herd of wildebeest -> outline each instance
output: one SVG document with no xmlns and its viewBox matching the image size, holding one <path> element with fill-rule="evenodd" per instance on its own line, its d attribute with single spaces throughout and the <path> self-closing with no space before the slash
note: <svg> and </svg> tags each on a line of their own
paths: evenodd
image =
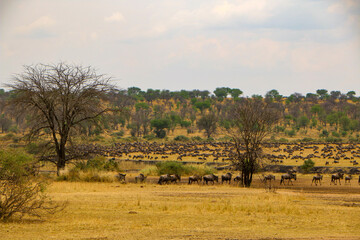
<svg viewBox="0 0 360 240">
<path fill-rule="evenodd" d="M 105 156 L 111 156 L 126 159 L 151 161 L 152 160 L 173 160 L 182 161 L 188 158 L 204 161 L 224 162 L 233 160 L 236 156 L 236 150 L 233 142 L 206 142 L 168 143 L 146 142 L 120 143 L 115 143 L 111 146 L 91 145 L 80 145 L 73 149 L 74 154 L 81 155 L 90 152 Z M 264 150 L 263 158 L 268 160 L 273 164 L 282 164 L 286 160 L 293 160 L 296 162 L 309 159 L 326 159 L 325 165 L 334 166 L 342 161 L 349 161 L 349 164 L 355 166 L 359 164 L 358 159 L 360 159 L 360 145 L 356 144 L 347 144 L 341 143 L 331 144 L 306 142 L 308 143 L 264 143 L 262 146 Z"/>
<path fill-rule="evenodd" d="M 189 185 L 196 182 L 198 184 L 202 183 L 208 185 L 210 181 L 210 183 L 215 184 L 215 182 L 219 182 L 219 176 L 213 174 L 209 174 L 204 176 L 196 175 L 189 176 L 187 181 Z M 166 184 L 177 183 L 181 181 L 181 176 L 177 174 L 167 174 L 159 176 L 157 183 L 161 185 Z M 234 183 L 241 185 L 242 180 L 242 176 L 238 175 L 233 178 L 233 174 L 229 172 L 221 176 L 221 184 L 227 183 L 231 184 L 232 179 Z M 296 172 L 292 170 L 291 172 L 281 175 L 280 184 L 293 184 L 292 179 L 296 180 Z M 330 185 L 339 183 L 341 186 L 341 179 L 344 179 L 344 173 L 337 173 L 331 175 Z M 324 176 L 318 173 L 317 175 L 313 176 L 312 180 L 311 185 L 316 185 L 321 184 Z M 262 175 L 261 181 L 265 184 L 269 182 L 275 181 L 275 177 L 272 173 L 267 175 Z M 142 183 L 146 182 L 147 176 L 141 173 L 135 177 L 135 183 Z M 126 174 L 118 173 L 116 176 L 120 182 L 126 182 Z M 351 184 L 352 176 L 350 173 L 349 175 L 345 176 L 345 184 Z M 360 186 L 360 175 L 358 179 L 358 183 Z"/>
<path fill-rule="evenodd" d="M 211 163 L 228 163 L 229 167 L 236 157 L 236 150 L 233 142 L 223 142 L 190 142 L 180 143 L 176 142 L 170 143 L 144 142 L 120 143 L 116 143 L 111 146 L 89 145 L 78 146 L 77 151 L 86 152 L 93 152 L 108 157 L 116 158 L 120 160 L 141 162 L 151 164 L 165 160 L 181 161 L 185 163 L 190 163 L 196 161 Z M 300 161 L 298 165 L 308 159 L 323 160 L 323 166 L 322 170 L 327 170 L 342 163 L 347 166 L 352 166 L 354 171 L 345 176 L 344 171 L 332 172 L 330 183 L 336 185 L 341 183 L 340 179 L 345 179 L 345 184 L 350 183 L 353 178 L 352 175 L 360 173 L 360 171 L 357 166 L 360 158 L 360 145 L 349 143 L 337 143 L 333 144 L 308 142 L 306 143 L 265 143 L 262 145 L 264 154 L 263 158 L 268 160 L 268 163 L 274 165 L 282 165 L 290 162 L 294 163 Z M 232 181 L 236 183 L 242 183 L 242 175 L 234 176 L 230 172 L 221 176 L 217 176 L 213 174 L 202 176 L 195 175 L 189 177 L 187 182 L 190 184 L 203 182 L 203 184 L 213 184 L 221 179 L 221 183 L 229 183 Z M 181 177 L 177 175 L 166 174 L 159 177 L 158 184 L 165 184 L 176 183 L 180 181 Z M 281 175 L 280 184 L 293 184 L 292 180 L 296 180 L 296 171 L 292 170 L 287 173 Z M 311 184 L 317 185 L 321 183 L 325 172 L 317 171 L 314 176 Z M 266 183 L 275 181 L 275 176 L 270 174 L 261 176 L 261 181 Z M 135 182 L 145 182 L 147 177 L 142 174 L 135 177 Z M 125 174 L 119 173 L 118 177 L 120 181 L 125 181 Z M 358 182 L 360 185 L 360 175 Z"/>
</svg>

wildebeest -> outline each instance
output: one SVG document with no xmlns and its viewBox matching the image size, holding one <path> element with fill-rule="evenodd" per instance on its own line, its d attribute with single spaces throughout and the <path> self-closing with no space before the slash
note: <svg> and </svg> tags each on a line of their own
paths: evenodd
<svg viewBox="0 0 360 240">
<path fill-rule="evenodd" d="M 358 183 L 360 186 L 360 177 L 359 175 Z"/>
<path fill-rule="evenodd" d="M 118 181 L 122 182 L 126 182 L 125 181 L 126 174 L 118 173 L 115 177 L 119 180 Z"/>
<path fill-rule="evenodd" d="M 224 181 L 229 183 L 230 185 L 231 181 L 232 175 L 231 173 L 226 173 L 226 174 L 221 176 L 222 181 L 222 185 Z"/>
<path fill-rule="evenodd" d="M 296 173 L 288 173 L 281 176 L 280 186 L 282 183 L 285 185 L 285 180 L 288 180 L 288 186 L 290 183 L 291 182 L 293 186 L 293 184 L 291 179 L 297 180 L 296 179 Z"/>
<path fill-rule="evenodd" d="M 274 180 L 275 182 L 275 176 L 271 174 L 267 174 L 269 175 L 265 175 L 263 179 L 263 182 L 266 183 L 268 182 L 266 181 L 270 181 Z"/>
<path fill-rule="evenodd" d="M 178 180 L 180 182 L 181 181 L 181 177 L 177 174 L 173 174 L 175 175 L 170 175 L 170 182 L 172 183 L 173 182 L 177 183 Z"/>
<path fill-rule="evenodd" d="M 237 176 L 233 179 L 235 183 L 236 182 L 240 182 L 238 183 L 242 182 L 242 177 L 243 176 L 239 175 Z"/>
<path fill-rule="evenodd" d="M 141 182 L 139 183 L 141 183 L 145 182 L 147 177 L 143 174 L 141 172 L 139 175 L 135 177 L 135 183 Z"/>
<path fill-rule="evenodd" d="M 315 183 L 316 187 L 318 182 L 319 182 L 321 186 L 321 181 L 323 178 L 323 176 L 319 174 L 315 176 L 313 176 L 313 177 L 311 185 L 314 183 Z"/>
<path fill-rule="evenodd" d="M 336 184 L 337 186 L 337 180 L 341 186 L 341 181 L 339 180 L 344 178 L 343 177 L 344 173 L 335 173 L 337 174 L 333 174 L 331 177 L 331 179 L 330 186 L 333 182 L 335 186 Z"/>
<path fill-rule="evenodd" d="M 202 177 L 198 175 L 192 175 L 194 176 L 190 176 L 189 179 L 188 184 L 191 184 L 196 181 L 198 183 L 202 181 Z"/>
<path fill-rule="evenodd" d="M 167 175 L 162 175 L 159 177 L 158 184 L 162 185 L 164 183 L 169 183 L 171 180 L 170 174 L 165 174 Z"/>
<path fill-rule="evenodd" d="M 208 184 L 208 182 L 212 182 L 214 186 L 214 181 L 218 182 L 218 176 L 214 175 L 215 174 L 211 174 L 209 175 L 205 175 L 203 178 L 203 182 L 204 180 L 203 184 L 206 184 L 204 183 Z"/>
<path fill-rule="evenodd" d="M 351 182 L 350 182 L 352 178 L 352 175 L 349 175 L 345 177 L 345 185 L 347 183 L 351 184 Z"/>
</svg>

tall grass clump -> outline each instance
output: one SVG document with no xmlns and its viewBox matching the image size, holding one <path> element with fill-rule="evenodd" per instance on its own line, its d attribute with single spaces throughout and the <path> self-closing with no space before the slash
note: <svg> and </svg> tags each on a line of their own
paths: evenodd
<svg viewBox="0 0 360 240">
<path fill-rule="evenodd" d="M 80 161 L 76 162 L 74 167 L 68 171 L 61 174 L 56 180 L 63 181 L 75 181 L 96 182 L 111 182 L 115 181 L 113 172 L 119 172 L 120 170 L 119 164 L 113 159 L 107 159 L 102 156 L 97 156 L 93 158 L 86 161 Z"/>
</svg>

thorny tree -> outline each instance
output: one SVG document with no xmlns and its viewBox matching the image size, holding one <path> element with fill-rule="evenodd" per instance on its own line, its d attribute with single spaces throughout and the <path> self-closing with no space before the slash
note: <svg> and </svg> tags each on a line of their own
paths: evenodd
<svg viewBox="0 0 360 240">
<path fill-rule="evenodd" d="M 109 83 L 110 79 L 103 75 L 98 75 L 93 68 L 71 65 L 64 63 L 60 63 L 55 65 L 48 65 L 40 64 L 33 66 L 24 66 L 25 70 L 22 74 L 16 75 L 14 83 L 9 85 L 15 92 L 12 102 L 20 114 L 25 112 L 29 115 L 30 133 L 30 137 L 46 132 L 50 134 L 56 155 L 51 161 L 55 163 L 57 167 L 57 173 L 64 168 L 67 161 L 70 160 L 66 155 L 66 145 L 69 139 L 71 131 L 74 127 L 83 122 L 95 120 L 97 117 L 111 110 L 104 105 L 103 100 L 107 93 L 114 88 Z"/>
<path fill-rule="evenodd" d="M 279 111 L 269 105 L 261 100 L 248 99 L 244 99 L 235 105 L 232 111 L 232 118 L 234 125 L 234 129 L 229 130 L 235 145 L 236 152 L 236 156 L 233 162 L 237 169 L 242 172 L 242 179 L 244 187 L 250 187 L 253 175 L 259 165 L 259 161 L 261 158 L 262 150 L 261 145 L 265 136 L 267 135 L 272 125 L 278 121 L 279 117 Z"/>
</svg>

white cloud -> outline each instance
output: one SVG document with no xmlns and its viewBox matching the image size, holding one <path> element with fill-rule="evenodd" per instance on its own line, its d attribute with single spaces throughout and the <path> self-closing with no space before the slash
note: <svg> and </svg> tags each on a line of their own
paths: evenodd
<svg viewBox="0 0 360 240">
<path fill-rule="evenodd" d="M 41 17 L 29 24 L 21 26 L 17 30 L 18 33 L 25 34 L 30 33 L 37 30 L 44 30 L 48 28 L 53 26 L 55 24 L 55 20 L 48 16 L 43 16 Z"/>
<path fill-rule="evenodd" d="M 110 16 L 104 18 L 104 21 L 107 22 L 111 23 L 114 22 L 120 22 L 124 21 L 124 17 L 120 12 L 116 12 L 114 13 Z"/>
</svg>

